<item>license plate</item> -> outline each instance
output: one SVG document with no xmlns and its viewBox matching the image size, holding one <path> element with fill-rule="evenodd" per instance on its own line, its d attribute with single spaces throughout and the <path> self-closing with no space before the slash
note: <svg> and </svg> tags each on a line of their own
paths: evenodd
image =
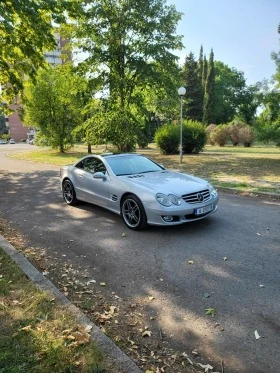
<svg viewBox="0 0 280 373">
<path fill-rule="evenodd" d="M 199 208 L 195 209 L 194 212 L 195 215 L 201 215 L 209 212 L 213 210 L 214 208 L 213 204 L 212 204 Z"/>
</svg>

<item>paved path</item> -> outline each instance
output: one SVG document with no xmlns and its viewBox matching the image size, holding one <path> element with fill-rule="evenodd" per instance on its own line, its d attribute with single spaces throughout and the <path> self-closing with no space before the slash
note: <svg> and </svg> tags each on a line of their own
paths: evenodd
<svg viewBox="0 0 280 373">
<path fill-rule="evenodd" d="M 274 373 L 279 371 L 280 321 L 280 201 L 255 199 L 222 194 L 218 212 L 211 217 L 202 221 L 170 229 L 150 227 L 145 232 L 134 232 L 127 229 L 118 216 L 94 206 L 82 204 L 75 208 L 63 203 L 60 191 L 57 167 L 12 160 L 5 156 L 8 150 L 7 145 L 0 149 L 0 212 L 2 216 L 18 225 L 23 232 L 28 235 L 30 243 L 67 257 L 81 266 L 89 266 L 90 275 L 98 281 L 105 281 L 109 290 L 131 301 L 156 297 L 150 305 L 150 311 L 157 315 L 156 322 L 166 334 L 170 343 L 179 348 L 196 349 L 203 355 L 214 359 L 218 371 L 220 358 L 224 361 L 226 372 L 259 373 Z M 213 319 L 205 314 L 205 308 L 215 307 L 217 314 Z M 255 339 L 255 329 L 260 334 L 260 339 Z M 194 264 L 189 264 L 188 260 L 193 260 Z M 207 299 L 205 293 L 211 295 Z M 122 237 L 124 231 L 127 237 Z"/>
</svg>

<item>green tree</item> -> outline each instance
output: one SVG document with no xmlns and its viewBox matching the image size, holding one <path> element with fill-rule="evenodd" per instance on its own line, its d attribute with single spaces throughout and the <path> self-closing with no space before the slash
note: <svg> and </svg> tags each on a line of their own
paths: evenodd
<svg viewBox="0 0 280 373">
<path fill-rule="evenodd" d="M 96 121 L 98 118 L 98 114 L 103 115 L 103 114 L 99 109 L 101 100 L 96 99 L 94 96 L 98 88 L 93 84 L 97 84 L 91 79 L 83 79 L 81 76 L 80 87 L 77 93 L 77 101 L 78 105 L 82 107 L 81 118 L 81 123 L 75 128 L 74 133 L 76 137 L 87 144 L 88 149 L 88 153 L 91 153 L 91 145 L 96 144 L 96 135 L 94 130 L 91 124 L 91 113 L 93 112 Z"/>
<path fill-rule="evenodd" d="M 106 125 L 107 138 L 114 141 L 121 150 L 131 147 L 135 143 L 139 129 L 143 124 L 143 114 L 142 110 L 143 96 L 140 92 L 148 87 L 156 87 L 164 89 L 170 82 L 172 86 L 172 78 L 169 71 L 173 71 L 177 58 L 171 51 L 182 48 L 181 37 L 176 35 L 176 26 L 181 17 L 173 5 L 167 6 L 163 0 L 101 0 L 87 4 L 82 15 L 73 27 L 72 33 L 78 41 L 77 46 L 83 51 L 87 53 L 87 57 L 80 67 L 84 69 L 84 73 L 102 82 L 102 88 L 99 93 L 103 98 L 103 111 L 108 119 L 113 118 L 107 122 L 110 126 Z M 92 112 L 92 122 L 96 123 Z M 127 144 L 122 143 L 124 138 Z"/>
<path fill-rule="evenodd" d="M 276 65 L 276 74 L 275 72 L 274 78 L 277 84 L 277 88 L 280 88 L 280 51 L 276 52 L 272 52 L 271 56 L 274 61 Z M 278 26 L 278 33 L 280 36 L 280 23 Z"/>
<path fill-rule="evenodd" d="M 267 121 L 271 123 L 276 121 L 280 116 L 280 93 L 278 89 L 272 88 L 270 91 L 265 94 L 264 94 L 262 102 L 264 107 L 264 109 L 262 113 L 263 117 L 265 117 Z"/>
<path fill-rule="evenodd" d="M 214 56 L 213 49 L 211 49 L 208 66 L 207 76 L 205 84 L 204 98 L 203 107 L 203 122 L 207 124 L 213 123 L 215 119 L 214 95 L 215 89 L 215 77 Z"/>
<path fill-rule="evenodd" d="M 195 60 L 194 55 L 191 51 L 187 57 L 186 56 L 185 62 L 182 69 L 182 76 L 183 84 L 186 89 L 185 99 L 184 110 L 183 116 L 188 119 L 191 119 L 200 121 L 202 120 L 203 102 L 203 94 L 202 89 L 201 78 L 199 74 L 199 65 Z"/>
<path fill-rule="evenodd" d="M 198 76 L 200 80 L 200 83 L 203 89 L 203 67 L 204 63 L 203 50 L 203 45 L 201 45 L 199 56 L 198 63 Z"/>
<path fill-rule="evenodd" d="M 50 50 L 54 48 L 56 44 L 52 31 L 53 29 L 51 22 L 61 23 L 65 21 L 65 9 L 71 10 L 74 0 L 1 0 L 0 5 L 0 82 L 1 86 L 6 88 L 1 92 L 2 100 L 9 101 L 23 89 L 23 76 L 29 76 L 34 77 L 39 67 L 43 66 L 45 62 L 43 54 L 43 50 Z"/>
<path fill-rule="evenodd" d="M 272 58 L 275 62 L 276 66 L 276 72 L 274 76 L 274 82 L 275 86 L 271 88 L 267 83 L 268 82 L 263 83 L 262 88 L 264 92 L 263 95 L 263 105 L 264 109 L 257 119 L 258 137 L 259 139 L 266 142 L 270 141 L 274 141 L 278 147 L 280 144 L 280 94 L 279 90 L 280 86 L 280 51 L 272 53 Z M 280 23 L 278 29 L 278 34 L 280 34 Z"/>
<path fill-rule="evenodd" d="M 214 61 L 215 71 L 215 81 L 214 104 L 214 121 L 216 124 L 227 123 L 233 120 L 234 117 L 238 115 L 238 118 L 246 123 L 253 123 L 255 116 L 258 103 L 256 99 L 257 90 L 256 87 L 247 87 L 243 72 L 238 71 L 234 68 L 232 68 L 220 61 Z"/>
<path fill-rule="evenodd" d="M 205 91 L 205 87 L 207 78 L 208 70 L 208 62 L 206 56 L 204 56 L 203 63 L 202 79 L 202 83 L 203 95 L 204 96 Z"/>
<path fill-rule="evenodd" d="M 39 71 L 36 85 L 30 81 L 26 84 L 24 104 L 25 104 L 24 120 L 27 125 L 37 128 L 39 138 L 47 140 L 48 144 L 54 148 L 58 148 L 60 152 L 64 152 L 67 147 L 72 145 L 74 140 L 73 130 L 81 121 L 81 114 L 82 108 L 77 98 L 79 93 L 82 88 L 81 78 L 73 73 L 73 69 L 71 65 L 64 65 Z"/>
<path fill-rule="evenodd" d="M 263 110 L 259 115 L 257 119 L 257 125 L 258 139 L 265 142 L 274 141 L 280 147 L 280 93 L 278 89 L 274 87 L 273 88 L 269 87 L 265 81 L 262 86 L 262 104 Z"/>
<path fill-rule="evenodd" d="M 235 117 L 243 122 L 244 122 L 250 125 L 254 125 L 256 121 L 257 111 L 261 103 L 261 96 L 260 96 L 258 84 L 254 84 L 256 85 L 252 85 L 245 88 L 242 94 L 243 97 L 241 102 L 238 107 L 236 116 Z"/>
</svg>

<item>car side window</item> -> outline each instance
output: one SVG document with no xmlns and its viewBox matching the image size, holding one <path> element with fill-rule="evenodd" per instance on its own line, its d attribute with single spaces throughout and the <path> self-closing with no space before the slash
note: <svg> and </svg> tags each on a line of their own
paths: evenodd
<svg viewBox="0 0 280 373">
<path fill-rule="evenodd" d="M 92 174 L 93 174 L 96 172 L 101 172 L 105 174 L 106 172 L 106 168 L 102 161 L 100 159 L 92 157 L 88 157 L 90 158 L 85 158 L 85 159 L 78 163 L 76 167 Z"/>
</svg>

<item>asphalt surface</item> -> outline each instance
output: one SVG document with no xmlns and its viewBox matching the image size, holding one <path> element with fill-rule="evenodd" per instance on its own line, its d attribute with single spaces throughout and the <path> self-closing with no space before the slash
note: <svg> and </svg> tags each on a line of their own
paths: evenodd
<svg viewBox="0 0 280 373">
<path fill-rule="evenodd" d="M 223 194 L 220 199 L 218 212 L 207 219 L 178 227 L 166 228 L 150 227 L 144 232 L 133 232 L 125 227 L 120 217 L 98 207 L 87 204 L 70 207 L 63 202 L 60 190 L 58 167 L 10 159 L 6 157 L 7 152 L 34 148 L 29 145 L 2 145 L 0 149 L 0 216 L 18 226 L 33 246 L 46 248 L 50 254 L 55 252 L 70 259 L 78 265 L 88 267 L 91 276 L 97 280 L 106 282 L 107 289 L 132 302 L 152 296 L 156 298 L 150 303 L 150 311 L 157 316 L 156 321 L 175 348 L 197 349 L 200 354 L 210 358 L 219 366 L 220 359 L 224 360 L 225 372 L 259 373 L 279 371 L 280 341 L 280 200 L 245 197 Z M 217 315 L 213 317 L 204 314 L 207 308 L 215 308 Z M 256 339 L 255 330 L 261 338 Z"/>
</svg>

